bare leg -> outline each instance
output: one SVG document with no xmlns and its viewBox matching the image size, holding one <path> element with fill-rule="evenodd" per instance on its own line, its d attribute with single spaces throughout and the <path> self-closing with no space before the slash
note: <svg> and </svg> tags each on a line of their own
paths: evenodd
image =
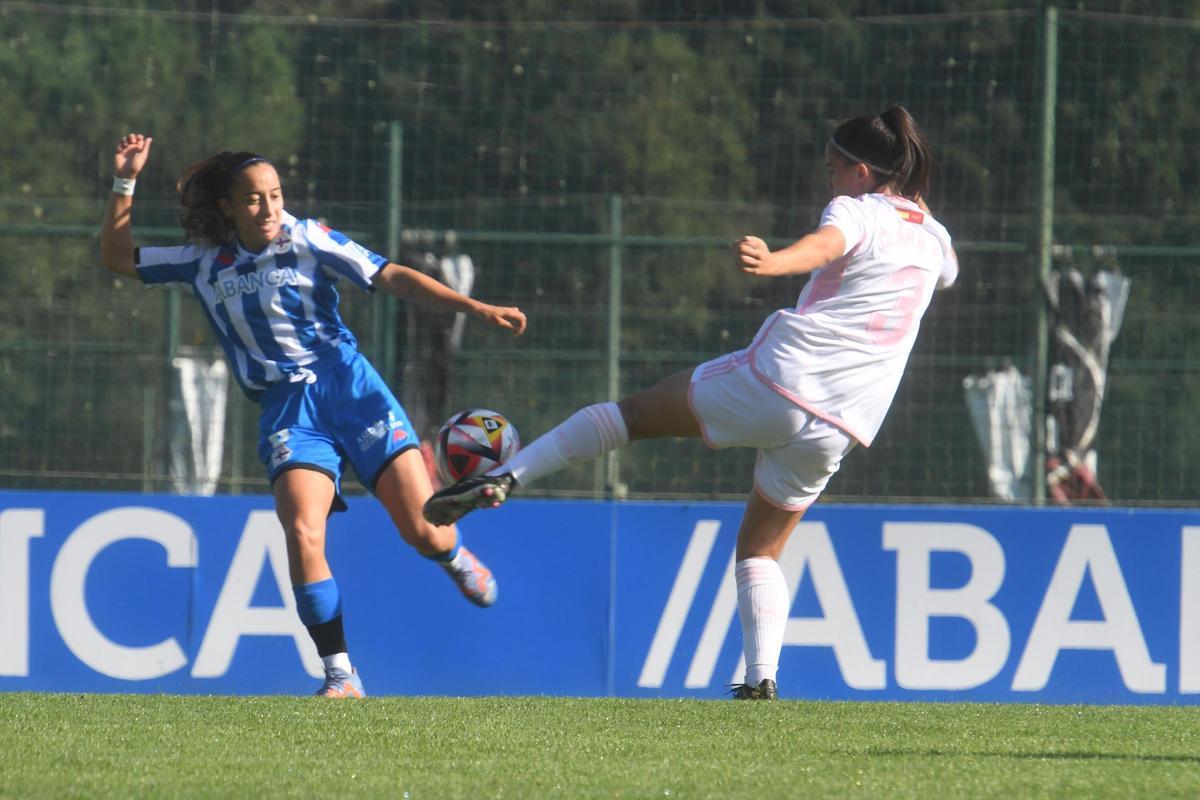
<svg viewBox="0 0 1200 800">
<path fill-rule="evenodd" d="M 618 404 L 627 427 L 630 441 L 645 439 L 667 437 L 690 438 L 699 438 L 701 434 L 700 426 L 692 412 L 688 402 L 688 395 L 693 369 L 688 369 L 673 374 L 652 387 L 623 400 Z"/>
<path fill-rule="evenodd" d="M 701 429 L 688 404 L 688 393 L 693 370 L 685 370 L 672 375 L 654 386 L 617 403 L 598 403 L 581 409 L 547 433 L 531 442 L 508 461 L 487 475 L 465 480 L 437 492 L 425 505 L 424 515 L 436 525 L 447 525 L 476 509 L 500 506 L 517 485 L 525 486 L 538 479 L 576 464 L 587 462 L 634 440 L 667 437 L 693 438 L 701 436 Z"/>
<path fill-rule="evenodd" d="M 789 612 L 791 596 L 778 561 L 787 540 L 803 512 L 780 509 L 767 501 L 755 490 L 747 502 L 737 542 L 735 571 L 739 618 L 742 628 L 746 667 L 745 684 L 735 690 L 735 697 L 741 699 L 773 699 L 776 695 L 775 680 Z"/>
<path fill-rule="evenodd" d="M 791 533 L 804 514 L 804 511 L 789 511 L 773 505 L 767 501 L 755 489 L 747 501 L 737 540 L 736 551 L 736 561 L 756 557 L 765 557 L 778 560 Z"/>
<path fill-rule="evenodd" d="M 311 469 L 297 468 L 281 473 L 273 483 L 277 515 L 285 532 L 290 574 L 299 617 L 311 636 L 325 667 L 325 681 L 317 694 L 329 697 L 362 697 L 364 692 L 361 680 L 350 663 L 342 619 L 340 593 L 325 557 L 326 521 L 335 493 L 335 483 L 323 473 Z"/>
<path fill-rule="evenodd" d="M 418 449 L 414 448 L 402 453 L 392 460 L 376 480 L 375 493 L 388 512 L 403 540 L 423 555 L 434 560 L 444 568 L 468 600 L 482 607 L 492 606 L 497 597 L 497 584 L 490 570 L 466 548 L 459 545 L 459 534 L 454 524 L 436 525 L 426 520 L 422 513 L 423 506 L 433 493 L 422 455 Z"/>
<path fill-rule="evenodd" d="M 274 481 L 273 488 L 277 515 L 285 533 L 291 582 L 296 586 L 326 580 L 332 576 L 325 555 L 326 521 L 335 493 L 334 483 L 327 475 L 313 470 L 299 468 L 285 471 Z"/>
<path fill-rule="evenodd" d="M 449 552 L 455 545 L 458 535 L 454 525 L 436 526 L 426 521 L 421 512 L 422 507 L 433 491 L 423 459 L 418 449 L 414 448 L 402 453 L 391 461 L 377 479 L 375 487 L 376 495 L 385 508 L 404 541 L 426 556 Z"/>
</svg>

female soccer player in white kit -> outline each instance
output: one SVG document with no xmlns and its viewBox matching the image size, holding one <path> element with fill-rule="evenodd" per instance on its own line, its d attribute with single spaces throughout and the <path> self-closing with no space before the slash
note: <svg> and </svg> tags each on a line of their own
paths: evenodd
<svg viewBox="0 0 1200 800">
<path fill-rule="evenodd" d="M 580 410 L 487 476 L 466 480 L 434 494 L 424 507 L 427 520 L 446 525 L 474 509 L 499 506 L 517 486 L 641 438 L 702 437 L 712 448 L 755 447 L 758 451 L 754 482 L 737 538 L 735 576 L 747 667 L 745 682 L 733 690 L 738 699 L 773 699 L 778 695 L 775 682 L 790 596 L 777 561 L 792 530 L 855 444 L 870 446 L 893 399 L 934 289 L 953 284 L 959 268 L 949 234 L 926 207 L 932 163 L 930 146 L 908 110 L 897 105 L 878 116 L 861 116 L 841 123 L 825 146 L 831 199 L 816 230 L 786 248 L 772 253 L 761 239 L 747 235 L 736 244 L 736 263 L 746 275 L 775 276 L 813 273 L 793 307 L 770 314 L 748 347 L 673 375 L 650 389 L 616 403 L 599 403 Z"/>
<path fill-rule="evenodd" d="M 518 308 L 492 306 L 464 296 L 413 269 L 392 263 L 313 220 L 300 220 L 285 212 L 279 176 L 268 160 L 256 154 L 222 152 L 189 167 L 180 180 L 180 222 L 192 245 L 134 248 L 130 216 L 134 181 L 147 162 L 152 138 L 130 133 L 119 141 L 114 158 L 114 182 L 101 232 L 101 260 L 109 270 L 152 284 L 178 283 L 191 289 L 202 306 L 243 391 L 261 405 L 259 453 L 271 482 L 277 513 L 284 530 L 297 611 L 315 643 L 326 672 L 319 696 L 360 698 L 366 692 L 349 658 L 343 626 L 341 595 L 325 557 L 326 519 L 332 511 L 346 508 L 340 494 L 340 478 L 347 462 L 380 500 L 405 541 L 443 567 L 470 601 L 485 608 L 496 600 L 496 582 L 489 569 L 460 543 L 456 527 L 430 525 L 419 512 L 432 490 L 416 436 L 401 405 L 358 349 L 353 335 L 339 317 L 336 284 L 341 279 L 370 292 L 377 288 L 401 299 L 476 315 L 486 323 L 521 334 L 526 318 Z"/>
</svg>

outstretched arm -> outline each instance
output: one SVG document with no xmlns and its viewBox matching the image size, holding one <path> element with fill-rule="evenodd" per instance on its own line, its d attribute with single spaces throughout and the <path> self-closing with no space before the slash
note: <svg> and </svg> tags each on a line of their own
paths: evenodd
<svg viewBox="0 0 1200 800">
<path fill-rule="evenodd" d="M 483 303 L 456 292 L 435 279 L 417 270 L 389 262 L 375 276 L 372 282 L 376 287 L 397 298 L 418 303 L 426 306 L 453 311 L 471 313 L 489 324 L 512 331 L 517 335 L 523 334 L 526 326 L 526 315 L 515 307 L 500 307 Z"/>
<path fill-rule="evenodd" d="M 832 225 L 826 225 L 785 248 L 772 252 L 762 239 L 752 236 L 745 236 L 734 245 L 736 265 L 745 273 L 762 276 L 780 276 L 807 273 L 824 266 L 842 256 L 845 250 L 845 238 L 839 229 Z"/>
<path fill-rule="evenodd" d="M 111 271 L 128 276 L 136 276 L 136 270 L 131 220 L 132 194 L 122 194 L 114 190 L 110 195 L 102 225 L 100 237 L 100 254 L 102 264 Z M 132 132 L 121 139 L 116 148 L 113 171 L 114 178 L 134 180 L 146 164 L 153 138 Z"/>
</svg>

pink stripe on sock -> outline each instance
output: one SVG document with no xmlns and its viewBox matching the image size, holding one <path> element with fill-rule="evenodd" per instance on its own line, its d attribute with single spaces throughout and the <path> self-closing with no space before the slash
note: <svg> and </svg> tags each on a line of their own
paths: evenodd
<svg viewBox="0 0 1200 800">
<path fill-rule="evenodd" d="M 598 404 L 584 409 L 588 416 L 599 432 L 603 449 L 607 451 L 617 448 L 620 444 L 619 428 L 611 416 L 611 412 L 606 404 Z"/>
<path fill-rule="evenodd" d="M 621 445 L 620 428 L 618 421 L 614 418 L 614 414 L 620 414 L 619 409 L 616 410 L 605 403 L 601 408 L 601 416 L 604 420 L 608 433 L 608 445 L 609 449 L 615 449 Z"/>
<path fill-rule="evenodd" d="M 744 581 L 759 582 L 775 580 L 779 574 L 778 564 L 772 560 L 759 557 L 742 560 L 736 566 L 735 577 L 740 582 Z"/>
</svg>

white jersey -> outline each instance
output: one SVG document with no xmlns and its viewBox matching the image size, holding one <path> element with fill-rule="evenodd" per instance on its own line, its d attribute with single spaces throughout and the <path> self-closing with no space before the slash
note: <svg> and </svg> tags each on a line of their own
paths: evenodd
<svg viewBox="0 0 1200 800">
<path fill-rule="evenodd" d="M 221 246 L 144 247 L 137 250 L 137 272 L 144 284 L 186 284 L 199 299 L 243 390 L 253 399 L 274 382 L 309 380 L 322 360 L 337 360 L 339 343 L 356 347 L 355 339 L 338 314 L 338 293 L 333 285 L 343 277 L 365 290 L 372 290 L 371 279 L 388 261 L 312 219 L 300 220 L 285 212 L 280 233 L 259 253 L 250 252 L 237 243 Z"/>
<path fill-rule="evenodd" d="M 958 275 L 958 265 L 947 229 L 910 201 L 890 195 L 869 194 L 858 197 L 837 196 L 824 210 L 819 226 L 834 225 L 845 237 L 846 249 L 841 258 L 813 272 L 794 308 L 777 311 L 766 320 L 747 351 L 758 378 L 806 410 L 840 428 L 866 446 L 872 443 L 892 402 L 917 335 L 920 322 L 935 289 L 951 285 Z"/>
</svg>

